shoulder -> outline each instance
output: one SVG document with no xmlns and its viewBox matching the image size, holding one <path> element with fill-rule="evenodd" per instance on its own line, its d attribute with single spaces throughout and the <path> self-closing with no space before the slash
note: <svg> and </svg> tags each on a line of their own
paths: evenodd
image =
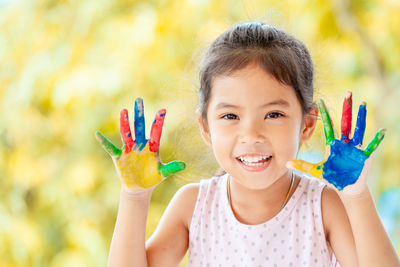
<svg viewBox="0 0 400 267">
<path fill-rule="evenodd" d="M 196 198 L 198 190 L 198 184 L 188 184 L 179 188 L 167 206 L 153 234 L 146 242 L 146 253 L 149 266 L 177 266 L 184 256 L 188 247 L 188 238 L 189 230 L 187 227 L 187 217 L 196 202 Z"/>
<path fill-rule="evenodd" d="M 321 193 L 322 189 L 323 191 L 325 186 L 326 188 L 326 184 L 322 181 L 319 179 L 314 177 L 310 177 L 305 175 L 301 175 L 299 176 L 300 180 L 300 183 L 305 186 L 305 190 L 311 194 L 315 196 L 317 194 Z"/>
<path fill-rule="evenodd" d="M 200 187 L 200 183 L 189 183 L 179 188 L 178 190 L 173 197 L 176 204 L 175 206 L 181 210 L 182 212 L 182 217 L 185 228 L 189 229 L 190 224 L 193 213 L 195 206 L 199 189 Z"/>
<path fill-rule="evenodd" d="M 200 182 L 194 183 L 190 183 L 183 186 L 177 191 L 174 197 L 178 202 L 176 206 L 183 212 L 182 216 L 185 227 L 189 230 L 191 222 L 198 198 L 202 204 L 205 198 L 211 198 L 216 195 L 213 193 L 218 186 L 218 182 L 220 177 L 215 176 L 210 178 L 201 180 Z M 202 196 L 199 196 L 199 191 L 202 190 L 203 194 Z"/>
<path fill-rule="evenodd" d="M 196 183 L 192 183 L 186 184 L 179 188 L 175 195 L 181 199 L 182 200 L 192 201 L 196 201 L 197 195 L 200 187 L 200 183 L 198 182 Z"/>
<path fill-rule="evenodd" d="M 351 228 L 347 212 L 343 203 L 339 195 L 337 190 L 331 185 L 326 185 L 323 189 L 321 199 L 321 207 L 323 219 L 324 228 L 326 228 L 327 238 L 330 239 L 332 234 L 337 234 L 334 232 L 342 227 Z"/>
<path fill-rule="evenodd" d="M 317 178 L 304 175 L 299 175 L 300 180 L 297 187 L 304 187 L 300 190 L 304 190 L 314 201 L 313 203 L 316 203 L 315 200 L 320 201 L 320 207 L 322 215 L 322 224 L 323 222 L 325 236 L 328 237 L 331 224 L 333 224 L 337 215 L 345 213 L 345 210 L 339 196 L 334 188 L 321 180 Z"/>
<path fill-rule="evenodd" d="M 329 186 L 325 186 L 322 191 L 321 200 L 321 206 L 323 221 L 324 228 L 325 232 L 325 236 L 329 239 L 330 232 L 332 224 L 334 224 L 339 215 L 345 213 L 345 210 L 343 205 L 339 196 L 335 190 Z"/>
<path fill-rule="evenodd" d="M 330 185 L 326 185 L 322 191 L 321 204 L 323 222 L 325 233 L 325 237 L 332 248 L 339 262 L 346 266 L 348 262 L 350 266 L 356 266 L 357 262 L 355 244 L 351 225 L 345 208 L 341 199 L 336 190 Z"/>
</svg>

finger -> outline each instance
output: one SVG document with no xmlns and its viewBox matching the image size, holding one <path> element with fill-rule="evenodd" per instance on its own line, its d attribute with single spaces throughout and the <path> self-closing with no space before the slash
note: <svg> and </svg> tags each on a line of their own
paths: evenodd
<svg viewBox="0 0 400 267">
<path fill-rule="evenodd" d="M 315 177 L 320 178 L 322 178 L 322 172 L 323 174 L 322 165 L 318 164 L 311 163 L 303 160 L 294 159 L 296 160 L 291 160 L 285 165 L 291 169 L 299 170 L 297 171 L 308 173 Z"/>
<path fill-rule="evenodd" d="M 332 116 L 330 114 L 332 113 L 328 110 L 330 109 L 325 105 L 325 108 L 330 120 L 331 125 L 333 130 L 333 137 L 334 139 L 338 139 L 338 135 L 339 136 L 334 124 L 333 119 L 332 121 Z"/>
<path fill-rule="evenodd" d="M 362 144 L 365 132 L 366 124 L 366 102 L 362 101 L 359 107 L 356 126 L 354 132 L 353 138 L 352 140 L 352 144 L 356 146 L 360 145 L 361 146 Z"/>
<path fill-rule="evenodd" d="M 120 132 L 124 145 L 126 154 L 127 153 L 129 153 L 134 145 L 134 141 L 133 141 L 130 127 L 129 123 L 128 110 L 126 109 L 122 109 L 120 113 Z"/>
<path fill-rule="evenodd" d="M 160 173 L 163 177 L 166 177 L 172 174 L 180 171 L 185 169 L 186 168 L 186 164 L 184 162 L 180 161 L 173 161 L 164 165 L 160 165 L 159 169 Z"/>
<path fill-rule="evenodd" d="M 320 111 L 323 123 L 325 136 L 326 141 L 326 145 L 330 144 L 330 143 L 334 138 L 335 137 L 334 135 L 331 118 L 330 118 L 329 113 L 328 113 L 324 102 L 321 98 L 318 102 L 318 106 Z"/>
<path fill-rule="evenodd" d="M 385 135 L 386 129 L 384 128 L 382 129 L 380 129 L 375 136 L 370 142 L 366 149 L 363 151 L 364 155 L 368 156 L 375 151 L 383 139 Z"/>
<path fill-rule="evenodd" d="M 143 99 L 138 97 L 135 101 L 134 111 L 135 115 L 134 121 L 135 139 L 136 144 L 140 147 L 144 147 L 146 143 L 145 134 L 145 121 L 144 112 Z"/>
<path fill-rule="evenodd" d="M 166 111 L 165 109 L 160 109 L 157 113 L 154 121 L 153 122 L 150 134 L 149 144 L 149 148 L 151 152 L 157 152 L 159 148 L 162 131 L 162 129 L 165 117 Z"/>
<path fill-rule="evenodd" d="M 106 151 L 108 153 L 113 157 L 120 157 L 122 151 L 118 148 L 101 133 L 102 132 L 96 131 L 95 133 L 95 137 Z"/>
<path fill-rule="evenodd" d="M 348 91 L 345 96 L 344 103 L 343 101 L 343 106 L 341 124 L 341 141 L 344 143 L 348 143 L 350 142 L 349 135 L 351 130 L 352 118 L 352 92 Z"/>
</svg>

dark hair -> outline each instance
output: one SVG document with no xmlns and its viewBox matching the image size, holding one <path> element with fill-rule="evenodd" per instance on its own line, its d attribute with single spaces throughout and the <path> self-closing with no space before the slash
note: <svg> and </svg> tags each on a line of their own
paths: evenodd
<svg viewBox="0 0 400 267">
<path fill-rule="evenodd" d="M 221 34 L 209 47 L 202 61 L 200 69 L 200 100 L 199 107 L 203 121 L 207 122 L 207 109 L 210 98 L 213 79 L 217 76 L 222 75 L 228 75 L 237 70 L 243 69 L 251 63 L 259 64 L 263 69 L 272 75 L 279 81 L 294 88 L 297 97 L 302 107 L 303 116 L 309 111 L 313 104 L 313 64 L 309 52 L 303 43 L 287 33 L 277 28 L 264 23 L 256 22 L 246 22 L 235 25 L 230 29 Z"/>
</svg>

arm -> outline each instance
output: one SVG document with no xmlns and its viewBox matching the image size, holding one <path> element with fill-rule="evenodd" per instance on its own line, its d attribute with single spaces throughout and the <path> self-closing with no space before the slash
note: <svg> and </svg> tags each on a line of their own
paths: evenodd
<svg viewBox="0 0 400 267">
<path fill-rule="evenodd" d="M 371 160 L 371 155 L 377 148 L 385 136 L 385 129 L 380 129 L 365 149 L 361 149 L 365 132 L 366 120 L 366 102 L 361 102 L 357 118 L 357 122 L 352 140 L 349 137 L 352 119 L 352 93 L 348 92 L 343 103 L 343 110 L 341 124 L 341 138 L 338 139 L 330 116 L 323 101 L 319 100 L 319 107 L 323 123 L 326 142 L 326 151 L 324 159 L 318 163 L 311 163 L 300 160 L 294 160 L 289 162 L 288 166 L 295 169 L 309 173 L 334 186 L 323 195 L 323 206 L 326 205 L 323 212 L 327 217 L 326 222 L 329 234 L 329 241 L 340 263 L 347 264 L 352 256 L 347 254 L 357 255 L 359 266 L 400 266 L 399 260 L 378 216 L 370 193 L 367 184 L 368 173 Z"/>
<path fill-rule="evenodd" d="M 148 266 L 147 264 L 145 246 L 145 234 L 147 217 L 152 191 L 146 191 L 133 195 L 127 193 L 123 190 L 121 190 L 120 201 L 116 223 L 109 253 L 108 266 Z"/>
<path fill-rule="evenodd" d="M 332 248 L 336 258 L 342 267 L 350 266 L 351 267 L 359 266 L 355 241 L 354 241 L 352 229 L 349 219 L 344 206 L 340 198 L 335 189 L 328 185 L 324 189 L 322 193 L 322 203 L 321 203 L 323 222 L 326 233 L 326 239 Z"/>
<path fill-rule="evenodd" d="M 159 154 L 159 146 L 164 118 L 166 113 L 165 109 L 161 109 L 157 113 L 151 129 L 149 140 L 145 138 L 145 123 L 142 98 L 138 98 L 135 102 L 135 116 L 134 125 L 136 139 L 133 140 L 129 124 L 128 111 L 125 109 L 121 110 L 120 119 L 120 130 L 122 139 L 124 144 L 120 150 L 98 131 L 95 135 L 97 139 L 112 158 L 122 185 L 120 197 L 120 203 L 115 228 L 110 250 L 108 266 L 147 266 L 145 246 L 145 232 L 148 210 L 151 197 L 154 188 L 168 176 L 185 168 L 185 164 L 179 161 L 175 161 L 165 164 L 161 162 Z"/>
<path fill-rule="evenodd" d="M 323 216 L 324 224 L 327 230 L 327 239 L 331 246 L 337 259 L 342 267 L 347 266 L 400 266 L 399 259 L 381 222 L 368 188 L 364 192 L 357 196 L 349 196 L 341 193 L 337 193 L 336 190 L 330 187 L 326 187 L 323 192 L 322 199 Z"/>
<path fill-rule="evenodd" d="M 176 193 L 167 207 L 155 231 L 145 244 L 145 235 L 147 216 L 152 190 L 139 195 L 131 195 L 121 190 L 120 204 L 115 228 L 113 238 L 111 243 L 108 266 L 178 266 L 185 254 L 188 248 L 189 230 L 189 219 L 192 215 L 196 200 L 198 191 L 198 184 L 189 184 L 180 188 Z"/>
<path fill-rule="evenodd" d="M 190 220 L 192 216 L 198 192 L 198 184 L 188 184 L 179 189 L 170 202 L 158 224 L 156 229 L 152 236 L 146 241 L 146 249 L 148 266 L 178 266 L 188 249 Z"/>
<path fill-rule="evenodd" d="M 382 224 L 375 207 L 373 199 L 368 188 L 364 192 L 357 196 L 343 196 L 342 200 L 349 217 L 352 228 L 357 250 L 360 266 L 384 266 L 391 267 L 400 266 L 400 261 Z"/>
</svg>

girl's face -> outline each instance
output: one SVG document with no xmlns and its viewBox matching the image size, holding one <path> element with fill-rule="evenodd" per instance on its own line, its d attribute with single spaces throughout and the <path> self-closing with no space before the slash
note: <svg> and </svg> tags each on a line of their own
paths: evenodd
<svg viewBox="0 0 400 267">
<path fill-rule="evenodd" d="M 315 127 L 316 117 L 309 119 L 305 119 L 306 123 L 302 124 L 302 113 L 300 104 L 292 87 L 279 82 L 271 75 L 256 64 L 252 64 L 243 69 L 239 70 L 228 76 L 217 76 L 213 81 L 212 90 L 207 112 L 207 125 L 199 119 L 203 138 L 213 149 L 216 159 L 222 168 L 243 185 L 252 189 L 258 189 L 267 188 L 287 173 L 286 162 L 295 158 L 300 142 L 306 141 L 312 134 Z"/>
</svg>

